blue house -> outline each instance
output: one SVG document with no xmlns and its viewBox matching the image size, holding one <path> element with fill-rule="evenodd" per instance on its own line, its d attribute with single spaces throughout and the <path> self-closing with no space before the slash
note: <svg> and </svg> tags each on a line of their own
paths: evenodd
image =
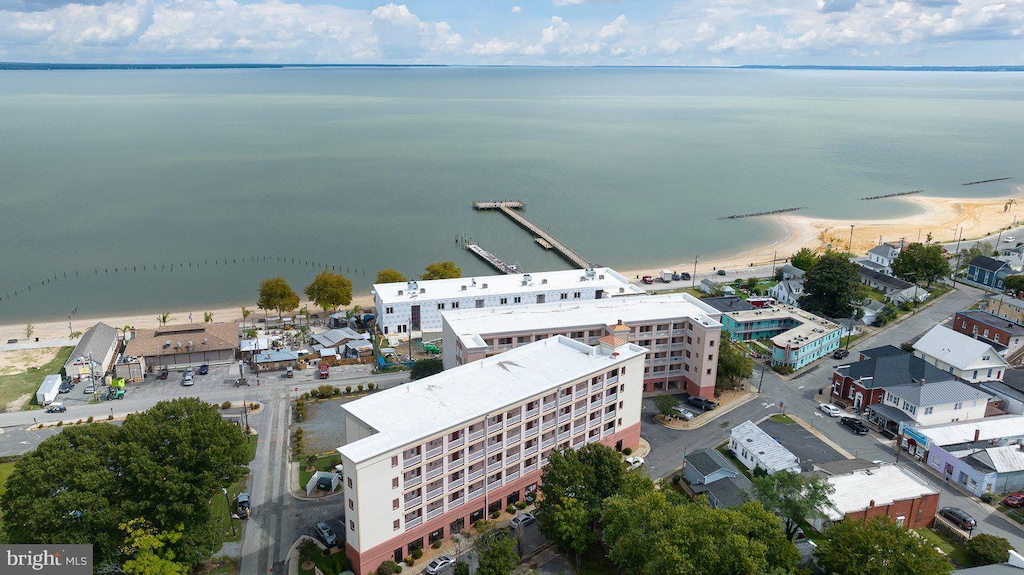
<svg viewBox="0 0 1024 575">
<path fill-rule="evenodd" d="M 978 255 L 969 262 L 966 277 L 970 281 L 995 289 L 1000 290 L 1004 289 L 1003 284 L 1005 277 L 1011 274 L 1013 270 L 1007 262 L 1002 261 L 986 256 Z"/>
</svg>

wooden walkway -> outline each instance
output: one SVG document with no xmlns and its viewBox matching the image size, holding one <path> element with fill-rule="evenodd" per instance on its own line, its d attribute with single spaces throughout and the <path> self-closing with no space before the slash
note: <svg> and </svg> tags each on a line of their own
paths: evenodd
<svg viewBox="0 0 1024 575">
<path fill-rule="evenodd" d="M 499 271 L 506 274 L 516 274 L 521 272 L 516 264 L 510 264 L 505 262 L 490 252 L 475 244 L 466 244 L 466 249 L 477 255 L 487 263 Z"/>
<path fill-rule="evenodd" d="M 472 203 L 476 210 L 495 209 L 499 210 L 533 235 L 538 243 L 547 249 L 549 246 L 565 259 L 581 269 L 585 269 L 595 267 L 592 263 L 557 239 L 550 233 L 531 222 L 515 210 L 525 207 L 525 202 L 517 200 L 509 201 L 476 201 Z"/>
</svg>

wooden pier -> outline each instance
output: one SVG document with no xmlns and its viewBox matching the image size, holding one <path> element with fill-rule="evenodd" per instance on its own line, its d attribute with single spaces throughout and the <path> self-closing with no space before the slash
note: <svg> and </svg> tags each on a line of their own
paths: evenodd
<svg viewBox="0 0 1024 575">
<path fill-rule="evenodd" d="M 499 271 L 505 274 L 516 274 L 521 272 L 516 264 L 508 264 L 490 252 L 475 244 L 466 244 L 466 249 L 474 253 L 490 265 Z"/>
<path fill-rule="evenodd" d="M 552 249 L 569 262 L 582 269 L 595 267 L 592 263 L 557 239 L 550 233 L 531 222 L 515 210 L 525 207 L 525 202 L 518 200 L 503 200 L 499 201 L 476 201 L 472 203 L 475 210 L 499 210 L 535 237 L 535 241 L 546 249 Z"/>
</svg>

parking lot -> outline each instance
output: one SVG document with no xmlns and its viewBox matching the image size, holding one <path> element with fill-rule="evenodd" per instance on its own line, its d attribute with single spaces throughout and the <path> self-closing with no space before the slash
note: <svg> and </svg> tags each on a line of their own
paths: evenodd
<svg viewBox="0 0 1024 575">
<path fill-rule="evenodd" d="M 125 387 L 125 399 L 153 398 L 157 400 L 170 399 L 185 396 L 202 396 L 203 392 L 233 388 L 238 378 L 238 364 L 210 365 L 208 375 L 194 375 L 194 386 L 183 386 L 185 368 L 170 370 L 167 379 L 163 380 L 158 378 L 159 371 L 147 374 L 143 381 L 138 383 L 127 383 Z M 89 385 L 89 381 L 83 381 L 76 384 L 69 393 L 59 394 L 55 401 L 62 403 L 68 408 L 69 413 L 73 414 L 73 407 L 85 405 L 93 401 L 108 402 L 116 404 L 118 400 L 107 400 L 108 386 L 101 384 L 95 387 L 95 394 L 86 394 L 85 391 Z M 197 370 L 199 365 L 194 366 Z"/>
<path fill-rule="evenodd" d="M 796 423 L 781 423 L 770 420 L 766 420 L 758 425 L 764 431 L 774 438 L 787 449 L 799 458 L 801 462 L 825 463 L 847 459 L 843 455 L 814 435 L 811 431 Z M 838 419 L 829 418 L 826 424 L 838 425 Z"/>
</svg>

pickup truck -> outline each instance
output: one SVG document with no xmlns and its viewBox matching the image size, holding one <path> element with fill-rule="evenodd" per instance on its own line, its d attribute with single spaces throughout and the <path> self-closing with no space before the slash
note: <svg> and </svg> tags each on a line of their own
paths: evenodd
<svg viewBox="0 0 1024 575">
<path fill-rule="evenodd" d="M 649 275 L 644 275 L 641 280 L 642 284 L 647 284 L 649 285 L 654 283 L 653 277 Z"/>
</svg>

